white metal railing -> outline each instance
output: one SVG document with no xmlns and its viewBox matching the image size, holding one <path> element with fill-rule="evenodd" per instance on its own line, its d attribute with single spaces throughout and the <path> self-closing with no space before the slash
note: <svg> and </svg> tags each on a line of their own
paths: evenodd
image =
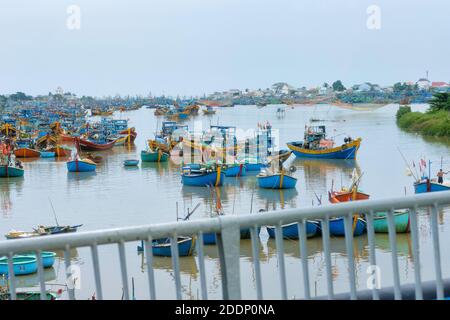
<svg viewBox="0 0 450 320">
<path fill-rule="evenodd" d="M 152 239 L 171 238 L 172 261 L 177 299 L 181 299 L 181 287 L 178 248 L 176 244 L 177 236 L 197 235 L 196 248 L 199 264 L 201 295 L 202 299 L 208 299 L 203 249 L 203 233 L 217 233 L 217 243 L 219 254 L 223 295 L 223 299 L 241 299 L 240 265 L 239 258 L 241 228 L 250 228 L 254 271 L 256 276 L 256 294 L 258 299 L 263 299 L 259 254 L 258 227 L 268 225 L 276 225 L 275 239 L 277 252 L 281 298 L 287 300 L 287 292 L 282 230 L 282 225 L 297 222 L 299 231 L 300 253 L 304 285 L 304 298 L 311 299 L 307 258 L 306 220 L 319 219 L 322 224 L 322 237 L 326 266 L 327 294 L 326 298 L 331 299 L 344 297 L 334 294 L 332 277 L 330 247 L 330 230 L 329 221 L 330 217 L 343 217 L 345 225 L 345 241 L 347 253 L 350 286 L 349 299 L 358 299 L 356 287 L 353 242 L 352 217 L 355 212 L 364 212 L 366 217 L 369 249 L 369 263 L 376 266 L 373 218 L 374 211 L 388 211 L 387 216 L 394 283 L 392 290 L 394 299 L 402 299 L 402 287 L 400 286 L 394 217 L 394 209 L 410 209 L 410 225 L 412 241 L 415 279 L 413 286 L 416 299 L 424 299 L 421 277 L 421 268 L 419 258 L 419 244 L 417 214 L 418 208 L 431 208 L 431 230 L 434 255 L 435 279 L 435 298 L 444 299 L 444 282 L 442 278 L 440 249 L 437 217 L 439 208 L 450 204 L 450 191 L 445 191 L 397 198 L 357 201 L 312 208 L 289 209 L 248 215 L 230 216 L 222 216 L 207 219 L 93 231 L 25 239 L 0 241 L 0 256 L 8 256 L 10 294 L 12 299 L 16 299 L 16 287 L 12 259 L 13 255 L 23 252 L 36 252 L 41 299 L 45 299 L 46 289 L 42 261 L 40 253 L 45 250 L 63 250 L 66 270 L 70 267 L 70 249 L 90 246 L 91 251 L 97 299 L 102 299 L 102 284 L 99 263 L 98 246 L 109 244 L 117 244 L 125 299 L 130 299 L 126 263 L 125 242 L 143 241 L 147 263 L 149 292 L 151 300 L 156 298 L 155 280 L 152 263 Z M 371 293 L 373 299 L 380 299 L 380 290 L 374 288 Z M 68 289 L 69 298 L 74 299 L 73 289 Z M 447 279 L 445 289 L 450 283 Z"/>
</svg>

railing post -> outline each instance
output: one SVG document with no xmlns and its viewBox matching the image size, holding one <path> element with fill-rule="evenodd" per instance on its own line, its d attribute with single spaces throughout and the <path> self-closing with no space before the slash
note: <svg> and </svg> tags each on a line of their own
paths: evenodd
<svg viewBox="0 0 450 320">
<path fill-rule="evenodd" d="M 240 268 L 239 264 L 240 250 L 240 232 L 239 225 L 235 222 L 218 217 L 222 227 L 221 232 L 216 235 L 220 261 L 222 281 L 223 299 L 228 300 L 236 300 L 241 299 L 240 276 Z"/>
</svg>

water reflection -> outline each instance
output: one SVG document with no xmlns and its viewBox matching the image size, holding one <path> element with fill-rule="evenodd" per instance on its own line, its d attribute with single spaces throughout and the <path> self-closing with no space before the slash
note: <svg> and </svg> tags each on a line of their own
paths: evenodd
<svg viewBox="0 0 450 320">
<path fill-rule="evenodd" d="M 4 218 L 10 217 L 13 207 L 14 203 L 13 198 L 14 200 L 14 194 L 21 195 L 24 181 L 23 177 L 9 177 L 0 179 L 0 206 L 2 214 Z"/>
<path fill-rule="evenodd" d="M 16 287 L 19 288 L 27 288 L 36 287 L 40 285 L 39 281 L 39 277 L 37 273 L 32 274 L 20 276 L 15 277 L 16 282 Z M 45 283 L 46 282 L 48 282 L 53 281 L 57 279 L 57 273 L 53 267 L 49 268 L 45 268 L 43 274 Z M 8 281 L 6 278 L 2 277 L 1 279 L 0 277 L 0 285 L 2 286 L 6 286 Z"/>
</svg>

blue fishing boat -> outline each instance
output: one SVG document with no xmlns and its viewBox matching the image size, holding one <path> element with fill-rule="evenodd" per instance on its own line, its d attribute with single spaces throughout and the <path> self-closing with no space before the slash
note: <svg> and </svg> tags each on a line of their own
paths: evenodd
<svg viewBox="0 0 450 320">
<path fill-rule="evenodd" d="M 217 243 L 216 234 L 214 233 L 204 233 L 203 236 L 203 244 L 206 245 L 214 245 Z M 250 228 L 242 228 L 240 231 L 240 239 L 250 239 L 251 237 L 251 235 Z M 259 234 L 261 228 L 259 226 L 257 229 L 257 234 Z"/>
<path fill-rule="evenodd" d="M 283 238 L 288 239 L 294 240 L 299 239 L 298 224 L 299 223 L 295 222 L 290 224 L 284 225 L 282 226 L 282 230 Z M 316 236 L 316 235 L 320 234 L 320 225 L 318 222 L 312 221 L 306 221 L 306 235 L 308 238 Z M 275 238 L 275 226 L 266 226 L 266 228 L 270 238 Z"/>
<path fill-rule="evenodd" d="M 296 141 L 287 143 L 288 148 L 298 157 L 305 158 L 336 159 L 355 159 L 361 142 L 361 137 L 354 140 L 350 137 L 346 137 L 343 144 L 340 146 L 334 146 L 335 142 L 331 139 L 327 139 L 325 128 L 322 124 L 321 126 L 305 126 L 304 141 Z"/>
<path fill-rule="evenodd" d="M 225 178 L 225 175 L 220 166 L 217 167 L 217 169 L 212 169 L 204 167 L 199 169 L 195 169 L 190 166 L 184 166 L 182 173 L 182 181 L 183 185 L 192 186 L 221 186 Z"/>
<path fill-rule="evenodd" d="M 330 234 L 330 235 L 335 236 L 345 236 L 345 233 L 344 218 L 334 218 L 329 220 Z M 366 222 L 364 219 L 355 216 L 352 221 L 353 236 L 359 236 L 363 234 L 366 230 Z"/>
<path fill-rule="evenodd" d="M 280 173 L 271 174 L 269 173 L 261 173 L 257 175 L 258 184 L 260 188 L 271 189 L 291 189 L 296 187 L 297 179 L 282 172 Z"/>
<path fill-rule="evenodd" d="M 51 158 L 55 157 L 56 153 L 55 152 L 47 151 L 41 151 L 40 153 L 40 157 L 43 158 Z"/>
<path fill-rule="evenodd" d="M 75 160 L 68 161 L 67 164 L 67 168 L 69 172 L 91 172 L 96 170 L 96 163 L 88 159 L 80 159 L 76 158 Z"/>
<path fill-rule="evenodd" d="M 44 268 L 51 268 L 53 265 L 55 261 L 56 253 L 54 252 L 50 252 L 45 251 L 41 252 L 42 263 Z M 32 253 L 28 253 L 30 254 L 21 254 L 20 256 L 36 258 L 36 254 Z"/>
<path fill-rule="evenodd" d="M 228 165 L 224 170 L 226 178 L 227 177 L 245 176 L 246 172 L 246 166 L 243 164 L 234 164 L 232 165 Z"/>
<path fill-rule="evenodd" d="M 427 179 L 423 179 L 419 181 L 414 183 L 414 189 L 416 194 L 418 193 L 437 192 L 442 191 L 446 191 L 450 190 L 450 183 L 446 182 L 445 182 L 441 184 L 435 181 L 434 181 Z"/>
<path fill-rule="evenodd" d="M 245 165 L 246 171 L 256 171 L 258 172 L 263 169 L 267 167 L 268 165 L 266 163 L 258 162 L 254 163 L 250 162 L 245 162 Z"/>
<path fill-rule="evenodd" d="M 152 240 L 152 255 L 156 256 L 172 257 L 170 238 L 162 238 L 164 239 Z M 177 241 L 179 256 L 190 256 L 193 254 L 195 247 L 195 237 L 183 237 L 179 236 Z M 144 244 L 141 240 L 141 245 L 137 247 L 139 252 L 144 250 Z"/>
<path fill-rule="evenodd" d="M 123 164 L 125 165 L 123 166 L 137 166 L 139 164 L 139 160 L 135 159 L 126 159 L 128 160 L 124 160 Z"/>
<path fill-rule="evenodd" d="M 32 274 L 37 272 L 37 262 L 36 257 L 18 256 L 13 256 L 12 261 L 13 259 L 13 265 L 14 275 L 18 276 Z M 0 257 L 0 274 L 5 275 L 9 275 L 8 258 L 6 257 Z"/>
</svg>

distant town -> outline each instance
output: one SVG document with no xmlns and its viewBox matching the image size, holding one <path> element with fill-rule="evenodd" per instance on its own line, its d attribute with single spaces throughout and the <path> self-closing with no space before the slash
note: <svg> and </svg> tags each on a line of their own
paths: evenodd
<svg viewBox="0 0 450 320">
<path fill-rule="evenodd" d="M 201 96 L 193 97 L 154 96 L 150 93 L 146 96 L 119 96 L 121 95 L 102 97 L 78 96 L 74 93 L 64 90 L 59 86 L 54 93 L 50 92 L 46 95 L 30 96 L 23 92 L 0 95 L 0 108 L 4 110 L 11 110 L 19 106 L 32 107 L 84 106 L 88 108 L 97 108 L 101 109 L 119 107 L 127 109 L 131 109 L 147 105 L 152 106 L 181 104 L 197 104 L 215 107 L 223 107 L 236 105 L 301 104 L 339 103 L 344 104 L 379 104 L 400 103 L 405 100 L 409 103 L 427 103 L 436 92 L 450 92 L 450 83 L 442 81 L 431 81 L 425 77 L 419 79 L 415 82 L 399 82 L 389 86 L 382 86 L 368 82 L 347 87 L 339 79 L 332 83 L 324 83 L 320 86 L 310 88 L 304 87 L 296 87 L 284 82 L 276 82 L 269 88 L 261 89 L 232 89 Z"/>
</svg>

